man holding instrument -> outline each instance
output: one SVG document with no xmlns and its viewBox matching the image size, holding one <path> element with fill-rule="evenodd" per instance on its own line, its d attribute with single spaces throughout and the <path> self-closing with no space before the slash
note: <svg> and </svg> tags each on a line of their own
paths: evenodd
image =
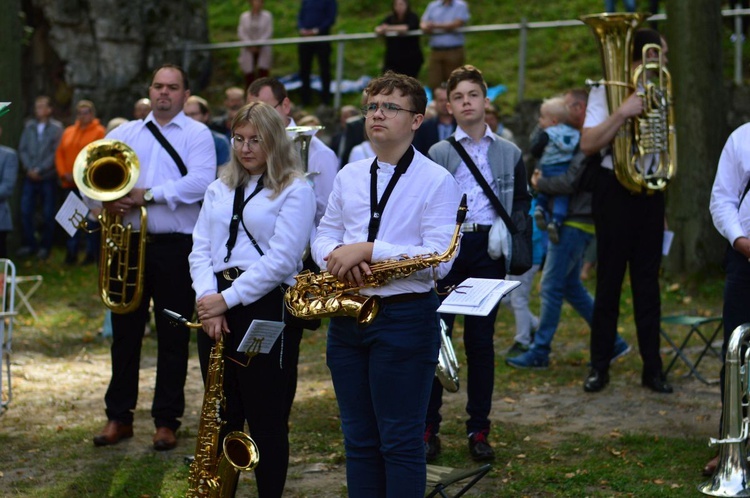
<svg viewBox="0 0 750 498">
<path fill-rule="evenodd" d="M 626 267 L 629 269 L 638 342 L 643 364 L 641 381 L 643 386 L 657 393 L 670 393 L 674 390 L 664 377 L 659 349 L 660 339 L 660 300 L 659 277 L 665 221 L 664 193 L 660 191 L 637 194 L 630 191 L 619 182 L 615 175 L 610 145 L 623 125 L 643 112 L 644 102 L 634 91 L 618 108 L 609 113 L 605 86 L 591 89 L 580 144 L 581 151 L 588 156 L 604 150 L 602 162 L 596 176 L 596 186 L 593 192 L 592 206 L 597 242 L 597 278 L 591 337 L 591 369 L 583 385 L 585 392 L 599 392 L 609 384 L 609 365 L 614 356 L 621 290 Z M 658 32 L 648 29 L 640 29 L 634 33 L 633 70 L 642 64 L 642 50 L 646 44 L 661 45 L 662 63 L 667 64 L 667 45 Z M 643 164 L 650 164 L 655 156 L 643 156 Z M 650 49 L 648 57 L 654 57 L 656 50 Z"/>
<path fill-rule="evenodd" d="M 428 268 L 401 279 L 395 279 L 381 286 L 361 289 L 360 294 L 381 296 L 381 308 L 370 325 L 358 326 L 356 318 L 335 316 L 330 321 L 326 354 L 340 411 L 346 451 L 349 496 L 393 496 L 419 498 L 425 496 L 426 466 L 422 438 L 424 418 L 437 363 L 440 337 L 437 309 L 440 301 L 433 289 L 433 269 Z M 337 174 L 327 207 L 311 249 L 315 262 L 341 281 L 363 286 L 363 276 L 372 274 L 371 266 L 385 260 L 400 260 L 426 254 L 442 254 L 451 244 L 460 197 L 458 186 L 450 174 L 411 146 L 415 131 L 421 126 L 426 105 L 426 92 L 415 78 L 390 72 L 369 82 L 363 109 L 367 134 L 377 157 L 350 163 Z M 437 277 L 445 276 L 450 268 L 450 261 L 434 267 Z"/>
<path fill-rule="evenodd" d="M 133 412 L 137 403 L 140 353 L 149 304 L 152 298 L 156 309 L 169 309 L 187 317 L 192 316 L 195 300 L 189 272 L 188 259 L 192 246 L 192 233 L 206 189 L 215 176 L 216 155 L 212 136 L 205 125 L 187 117 L 183 111 L 184 103 L 190 94 L 187 76 L 180 67 L 168 64 L 154 71 L 149 91 L 153 111 L 144 119 L 132 121 L 116 128 L 106 138 L 123 141 L 136 152 L 140 165 L 140 175 L 134 188 L 121 198 L 102 204 L 108 212 L 122 217 L 124 226 L 131 223 L 135 230 L 140 230 L 140 212 L 142 205 L 148 208 L 148 219 L 143 298 L 135 311 L 123 314 L 112 313 L 113 339 L 111 348 L 112 362 L 112 377 L 105 398 L 108 423 L 100 434 L 94 437 L 95 446 L 112 445 L 133 435 Z M 186 326 L 175 328 L 162 313 L 155 313 L 158 347 L 156 383 L 151 413 L 156 427 L 153 443 L 156 450 L 168 450 L 177 446 L 176 434 L 184 408 L 184 385 L 186 376 L 190 333 Z"/>
</svg>

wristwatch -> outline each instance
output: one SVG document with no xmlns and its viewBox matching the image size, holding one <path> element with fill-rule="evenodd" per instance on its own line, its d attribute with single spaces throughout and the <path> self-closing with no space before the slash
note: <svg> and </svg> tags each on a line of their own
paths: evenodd
<svg viewBox="0 0 750 498">
<path fill-rule="evenodd" d="M 144 192 L 143 197 L 144 201 L 146 204 L 150 204 L 154 202 L 154 198 L 152 189 L 148 189 Z"/>
</svg>

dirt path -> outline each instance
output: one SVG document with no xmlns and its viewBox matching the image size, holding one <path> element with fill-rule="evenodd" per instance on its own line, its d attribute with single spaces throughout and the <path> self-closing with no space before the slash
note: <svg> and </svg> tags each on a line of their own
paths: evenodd
<svg viewBox="0 0 750 498">
<path fill-rule="evenodd" d="M 682 436 L 704 438 L 714 436 L 718 422 L 719 404 L 718 385 L 707 386 L 693 379 L 673 379 L 676 392 L 672 395 L 659 395 L 640 388 L 638 374 L 613 367 L 612 383 L 604 392 L 594 395 L 583 393 L 580 383 L 561 387 L 545 385 L 523 395 L 510 394 L 500 386 L 496 387 L 492 418 L 494 424 L 513 423 L 529 429 L 528 437 L 551 440 L 567 433 L 587 433 L 596 437 L 631 432 L 644 432 L 660 436 Z M 104 421 L 102 396 L 109 380 L 109 356 L 105 354 L 90 354 L 84 350 L 75 358 L 66 360 L 19 354 L 13 357 L 14 398 L 10 409 L 0 417 L 0 430 L 32 434 L 51 425 L 62 431 L 81 426 L 98 428 Z M 286 494 L 292 497 L 338 497 L 345 481 L 344 465 L 310 464 L 292 455 Z M 123 453 L 141 452 L 150 445 L 151 427 L 147 409 L 153 390 L 154 358 L 143 358 L 139 409 L 136 415 L 136 438 L 111 449 Z M 197 360 L 191 360 L 187 389 L 188 409 L 183 421 L 184 427 L 196 427 L 202 393 Z M 43 475 L 43 471 L 23 463 L 17 468 L 0 468 L 0 495 L 6 495 L 16 479 L 27 479 L 35 474 Z M 332 389 L 327 378 L 311 378 L 300 375 L 297 400 Z M 462 389 L 459 393 L 446 395 L 443 413 L 446 417 L 462 417 L 466 391 Z M 190 439 L 181 443 L 179 458 L 192 452 L 194 442 Z M 239 491 L 237 496 L 255 496 L 248 491 Z M 537 431 L 540 426 L 551 426 L 552 430 Z M 255 487 L 241 484 L 241 490 Z M 251 480 L 251 476 L 243 476 L 243 480 Z"/>
</svg>

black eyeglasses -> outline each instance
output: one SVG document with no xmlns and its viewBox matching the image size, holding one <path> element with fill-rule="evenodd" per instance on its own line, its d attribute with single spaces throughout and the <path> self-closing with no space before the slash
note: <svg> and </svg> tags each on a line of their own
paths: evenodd
<svg viewBox="0 0 750 498">
<path fill-rule="evenodd" d="M 418 111 L 402 108 L 395 104 L 391 103 L 386 103 L 378 104 L 373 102 L 362 107 L 361 111 L 365 118 L 372 118 L 378 110 L 381 110 L 385 118 L 391 119 L 396 117 L 399 111 L 404 111 L 419 115 Z"/>
</svg>

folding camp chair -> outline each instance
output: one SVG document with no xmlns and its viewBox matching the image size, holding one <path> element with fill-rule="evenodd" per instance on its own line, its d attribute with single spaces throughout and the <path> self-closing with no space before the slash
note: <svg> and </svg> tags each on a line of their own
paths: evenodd
<svg viewBox="0 0 750 498">
<path fill-rule="evenodd" d="M 672 348 L 674 356 L 665 370 L 665 375 L 669 373 L 679 358 L 689 369 L 685 377 L 693 375 L 702 382 L 706 384 L 718 383 L 718 379 L 708 380 L 701 375 L 697 369 L 706 354 L 710 354 L 721 360 L 721 353 L 712 345 L 723 329 L 723 320 L 721 316 L 707 317 L 684 315 L 676 315 L 662 317 L 661 335 Z M 692 337 L 698 337 L 701 341 L 701 350 L 694 363 L 686 354 L 686 349 Z M 675 326 L 688 327 L 688 331 L 679 345 L 670 335 L 667 330 L 675 331 Z M 667 329 L 663 326 L 671 326 Z"/>
<path fill-rule="evenodd" d="M 0 340 L 1 344 L 0 359 L 0 408 L 6 409 L 12 398 L 12 389 L 10 363 L 12 348 L 13 319 L 16 314 L 15 307 L 16 278 L 15 269 L 15 265 L 8 259 L 0 259 L 0 294 Z M 3 386 L 3 377 L 5 376 L 7 387 Z"/>
<path fill-rule="evenodd" d="M 489 472 L 491 465 L 487 464 L 471 469 L 456 469 L 448 467 L 437 466 L 427 464 L 427 489 L 426 498 L 432 498 L 438 496 L 445 498 L 457 498 L 462 496 Z M 473 478 L 454 494 L 449 494 L 448 487 L 455 483 L 469 478 Z"/>
</svg>

